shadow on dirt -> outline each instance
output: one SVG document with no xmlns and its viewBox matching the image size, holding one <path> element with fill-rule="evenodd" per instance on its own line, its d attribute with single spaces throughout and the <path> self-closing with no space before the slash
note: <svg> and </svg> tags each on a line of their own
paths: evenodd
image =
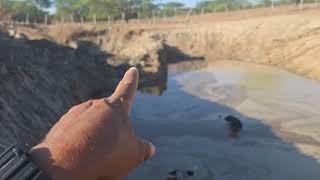
<svg viewBox="0 0 320 180">
<path fill-rule="evenodd" d="M 37 40 L 15 39 L 0 31 L 0 119 L 0 151 L 12 144 L 19 142 L 25 142 L 33 145 L 39 142 L 58 119 L 70 108 L 75 105 L 90 99 L 105 97 L 111 94 L 123 75 L 130 65 L 124 62 L 119 66 L 115 67 L 108 64 L 107 60 L 114 56 L 102 50 L 99 45 L 88 41 L 80 41 L 77 49 L 72 48 L 57 44 L 47 40 Z M 155 80 L 145 76 L 140 77 L 146 83 Z M 158 80 L 166 83 L 166 74 L 163 80 Z"/>
<path fill-rule="evenodd" d="M 201 56 L 195 56 L 189 55 L 184 52 L 178 48 L 176 47 L 165 44 L 165 48 L 167 56 L 167 60 L 169 64 L 171 63 L 175 63 L 185 61 L 201 61 L 205 60 L 205 57 Z"/>
<path fill-rule="evenodd" d="M 103 36 L 107 34 L 107 30 L 90 31 L 84 31 L 84 30 L 82 31 L 73 33 L 70 38 L 70 40 L 76 40 L 80 39 L 84 37 L 96 37 Z"/>
</svg>

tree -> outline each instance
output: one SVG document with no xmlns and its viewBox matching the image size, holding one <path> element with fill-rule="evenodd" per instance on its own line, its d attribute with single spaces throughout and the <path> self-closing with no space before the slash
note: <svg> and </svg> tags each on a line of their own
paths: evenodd
<svg viewBox="0 0 320 180">
<path fill-rule="evenodd" d="M 152 12 L 157 9 L 157 7 L 155 4 L 154 5 L 152 0 L 142 0 L 140 4 L 138 12 L 140 13 L 141 17 L 150 17 L 154 14 Z"/>
<path fill-rule="evenodd" d="M 204 9 L 211 12 L 220 11 L 225 11 L 227 7 L 227 10 L 233 10 L 245 8 L 250 6 L 252 4 L 247 0 L 209 0 L 199 2 L 196 6 L 197 12 L 199 12 L 203 9 Z"/>
<path fill-rule="evenodd" d="M 19 1 L 5 0 L 1 0 L 1 7 L 4 9 L 11 15 L 12 19 L 20 21 L 25 20 L 27 16 L 28 16 L 31 21 L 35 20 L 40 21 L 46 13 L 43 9 L 43 8 L 47 8 L 51 6 L 51 2 L 48 0 L 31 0 Z"/>
<path fill-rule="evenodd" d="M 203 10 L 201 9 L 204 9 L 211 12 L 222 11 L 226 10 L 225 9 L 225 4 L 226 4 L 225 0 L 218 0 L 214 1 L 203 1 L 199 2 L 196 6 L 196 12 L 199 12 Z"/>
<path fill-rule="evenodd" d="M 169 3 L 161 4 L 160 3 L 161 9 L 160 7 L 161 11 L 160 13 L 163 15 L 172 16 L 173 16 L 177 14 L 178 12 L 179 11 L 185 7 L 185 4 L 177 2 L 167 2 Z"/>
<path fill-rule="evenodd" d="M 137 18 L 139 12 L 144 17 L 152 15 L 152 11 L 157 7 L 153 4 L 153 0 L 56 0 L 56 7 L 57 11 L 56 13 L 56 17 L 68 16 L 71 14 L 77 18 L 83 17 L 85 19 L 90 19 L 94 16 L 99 20 L 103 20 L 108 19 L 108 15 L 116 19 L 122 19 L 122 13 L 124 13 L 126 20 L 133 18 Z"/>
</svg>

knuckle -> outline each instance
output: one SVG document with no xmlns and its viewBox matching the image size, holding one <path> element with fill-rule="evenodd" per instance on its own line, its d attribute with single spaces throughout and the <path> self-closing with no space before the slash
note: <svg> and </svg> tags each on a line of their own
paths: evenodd
<svg viewBox="0 0 320 180">
<path fill-rule="evenodd" d="M 86 104 L 91 105 L 97 100 L 91 99 L 87 101 Z"/>
<path fill-rule="evenodd" d="M 72 113 L 74 111 L 79 108 L 79 105 L 75 105 L 77 106 L 74 106 L 69 109 L 68 113 Z"/>
<path fill-rule="evenodd" d="M 79 104 L 75 106 L 74 106 L 71 108 L 70 109 L 68 112 L 68 113 L 73 112 L 77 110 L 82 107 L 88 107 L 92 105 L 92 104 L 96 101 L 92 99 L 90 100 L 89 100 L 81 104 Z"/>
<path fill-rule="evenodd" d="M 108 103 L 103 100 L 105 99 L 101 99 L 101 100 L 94 101 L 96 102 L 93 104 L 96 108 L 105 108 L 107 104 L 108 107 Z"/>
<path fill-rule="evenodd" d="M 107 103 L 110 107 L 114 108 L 122 106 L 122 103 L 121 98 L 106 98 L 104 99 L 105 103 Z"/>
<path fill-rule="evenodd" d="M 105 98 L 103 99 L 105 103 L 110 104 L 111 104 L 111 99 L 109 98 Z"/>
<path fill-rule="evenodd" d="M 105 99 L 99 99 L 101 100 L 97 100 L 94 104 L 94 106 L 93 104 L 94 108 L 99 109 L 105 111 L 107 111 L 113 109 L 113 107 L 111 103 L 109 103 L 111 102 Z"/>
</svg>

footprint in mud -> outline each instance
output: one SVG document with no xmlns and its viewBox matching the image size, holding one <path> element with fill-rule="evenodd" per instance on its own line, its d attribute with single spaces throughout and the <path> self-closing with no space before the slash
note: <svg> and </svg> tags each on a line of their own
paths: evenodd
<svg viewBox="0 0 320 180">
<path fill-rule="evenodd" d="M 195 172 L 191 170 L 180 170 L 176 169 L 176 170 L 169 172 L 168 175 L 165 180 L 190 180 L 194 179 Z"/>
</svg>

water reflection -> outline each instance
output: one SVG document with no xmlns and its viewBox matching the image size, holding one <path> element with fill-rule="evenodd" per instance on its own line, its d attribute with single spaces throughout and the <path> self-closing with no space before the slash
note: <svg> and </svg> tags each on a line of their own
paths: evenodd
<svg viewBox="0 0 320 180">
<path fill-rule="evenodd" d="M 176 169 L 183 170 L 191 170 L 195 172 L 194 179 L 213 179 L 230 180 L 234 179 L 255 180 L 285 179 L 298 180 L 302 179 L 317 180 L 320 175 L 320 165 L 317 160 L 319 159 L 320 146 L 316 143 L 319 139 L 320 132 L 316 130 L 320 125 L 318 118 L 320 114 L 319 96 L 320 84 L 296 76 L 285 71 L 280 72 L 276 69 L 259 67 L 248 64 L 244 65 L 227 64 L 225 68 L 220 67 L 188 71 L 171 71 L 168 78 L 167 89 L 161 96 L 152 96 L 148 94 L 138 93 L 132 113 L 133 124 L 138 135 L 152 141 L 157 147 L 157 155 L 130 175 L 129 180 L 141 180 L 146 179 L 163 180 L 168 173 Z M 243 128 L 231 128 L 224 120 L 229 114 L 240 119 L 243 124 Z M 286 132 L 290 132 L 283 137 L 277 133 L 282 132 L 284 127 Z"/>
<path fill-rule="evenodd" d="M 141 87 L 139 87 L 139 91 L 143 94 L 146 94 L 155 96 L 159 96 L 163 95 L 163 94 L 167 89 L 167 78 L 163 77 L 164 78 L 158 81 L 158 82 L 154 84 Z"/>
<path fill-rule="evenodd" d="M 198 60 L 182 61 L 178 63 L 170 64 L 168 68 L 169 70 L 168 74 L 162 73 L 162 75 L 158 79 L 148 84 L 146 83 L 142 85 L 144 86 L 139 87 L 139 91 L 143 94 L 155 96 L 162 96 L 165 91 L 167 90 L 168 76 L 172 76 L 178 73 L 188 72 L 193 71 L 200 70 L 205 68 L 208 66 L 207 61 L 203 60 L 204 59 L 200 59 Z"/>
</svg>

